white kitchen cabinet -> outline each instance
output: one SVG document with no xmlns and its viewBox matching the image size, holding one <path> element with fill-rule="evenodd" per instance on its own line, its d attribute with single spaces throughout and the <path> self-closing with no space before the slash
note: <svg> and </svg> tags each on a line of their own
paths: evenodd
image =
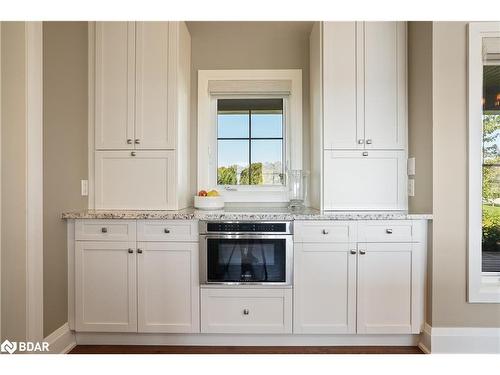
<svg viewBox="0 0 500 375">
<path fill-rule="evenodd" d="M 199 310 L 198 243 L 162 242 L 138 242 L 137 267 L 138 313 L 138 332 L 186 333 L 191 332 L 199 332 Z"/>
<path fill-rule="evenodd" d="M 267 334 L 292 333 L 292 289 L 232 288 L 219 289 L 213 288 L 201 288 L 201 333 L 230 333 Z"/>
<path fill-rule="evenodd" d="M 296 243 L 294 249 L 294 333 L 315 334 L 347 334 L 356 332 L 356 244 L 342 243 Z"/>
<path fill-rule="evenodd" d="M 91 22 L 89 28 L 89 181 L 89 208 L 106 209 L 128 208 L 133 209 L 181 209 L 191 205 L 192 196 L 189 171 L 190 161 L 190 58 L 191 44 L 189 32 L 184 22 Z M 161 165 L 160 157 L 146 153 L 154 151 L 162 152 L 170 151 L 174 156 L 168 158 L 168 172 L 165 174 L 165 165 Z M 133 150 L 137 155 L 136 162 L 131 162 L 125 156 L 118 158 L 116 151 Z M 103 175 L 103 168 L 113 168 L 117 166 L 124 168 L 121 172 L 115 171 L 111 176 Z"/>
<path fill-rule="evenodd" d="M 169 62 L 172 58 L 171 45 L 175 42 L 170 40 L 173 34 L 171 22 L 136 22 L 136 69 L 135 82 L 136 92 L 135 129 L 136 149 L 172 149 L 176 148 L 175 125 L 173 115 L 174 109 L 170 108 L 172 99 L 175 95 L 175 82 L 172 76 L 174 74 L 173 69 L 169 66 Z"/>
<path fill-rule="evenodd" d="M 323 28 L 323 78 L 324 86 L 323 90 L 324 112 L 324 147 L 328 149 L 341 148 L 350 149 L 363 148 L 364 144 L 357 141 L 364 139 L 364 129 L 363 122 L 358 117 L 358 97 L 361 93 L 362 86 L 358 79 L 358 72 L 363 64 L 357 64 L 357 22 L 325 22 Z"/>
<path fill-rule="evenodd" d="M 340 150 L 324 151 L 324 210 L 403 210 L 407 208 L 406 171 L 406 155 L 405 151 L 360 150 L 356 151 Z"/>
<path fill-rule="evenodd" d="M 158 209 L 175 209 L 176 199 L 176 184 L 171 182 L 176 181 L 176 151 L 97 151 L 95 155 L 95 209 L 143 209 L 147 210 Z"/>
<path fill-rule="evenodd" d="M 135 242 L 106 242 L 76 241 L 75 248 L 75 327 L 77 331 L 114 332 L 137 332 L 136 260 Z"/>
<path fill-rule="evenodd" d="M 355 149 L 404 150 L 406 146 L 406 131 L 407 125 L 406 22 L 324 22 L 323 27 L 323 125 L 324 131 L 323 148 L 328 149 Z"/>
<path fill-rule="evenodd" d="M 95 26 L 95 66 L 94 101 L 95 145 L 96 149 L 130 149 L 134 147 L 133 141 L 134 137 L 134 113 L 135 55 L 135 22 L 97 22 Z"/>
<path fill-rule="evenodd" d="M 380 334 L 397 334 L 412 333 L 412 276 L 416 269 L 416 262 L 413 258 L 412 243 L 358 243 L 358 280 L 357 284 L 358 290 L 357 301 L 357 333 Z"/>
<path fill-rule="evenodd" d="M 406 148 L 407 110 L 407 74 L 406 22 L 363 22 L 364 45 L 363 55 L 364 67 L 364 114 L 365 144 L 367 149 L 402 149 Z"/>
</svg>

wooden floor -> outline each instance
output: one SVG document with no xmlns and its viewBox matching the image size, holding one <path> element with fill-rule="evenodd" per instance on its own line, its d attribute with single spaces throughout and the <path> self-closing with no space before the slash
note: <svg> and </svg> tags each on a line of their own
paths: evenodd
<svg viewBox="0 0 500 375">
<path fill-rule="evenodd" d="M 358 346 L 354 347 L 344 346 L 269 346 L 265 347 L 249 346 L 146 346 L 124 345 L 77 345 L 69 354 L 424 354 L 418 347 Z"/>
</svg>

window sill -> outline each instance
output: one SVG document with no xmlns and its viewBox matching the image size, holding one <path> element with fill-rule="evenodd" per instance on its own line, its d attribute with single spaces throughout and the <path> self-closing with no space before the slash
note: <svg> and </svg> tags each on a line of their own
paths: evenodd
<svg viewBox="0 0 500 375">
<path fill-rule="evenodd" d="M 269 190 L 265 189 L 259 190 L 237 190 L 235 191 L 227 190 L 223 187 L 218 187 L 220 194 L 224 199 L 225 202 L 230 203 L 285 203 L 289 202 L 288 195 L 286 191 L 282 189 L 278 190 Z"/>
<path fill-rule="evenodd" d="M 480 281 L 476 288 L 470 291 L 468 302 L 471 303 L 500 303 L 500 276 L 495 275 L 493 276 L 481 276 Z"/>
</svg>

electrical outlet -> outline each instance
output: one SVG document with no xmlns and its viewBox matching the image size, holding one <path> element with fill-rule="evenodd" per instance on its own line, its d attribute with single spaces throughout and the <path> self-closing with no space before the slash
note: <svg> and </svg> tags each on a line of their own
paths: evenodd
<svg viewBox="0 0 500 375">
<path fill-rule="evenodd" d="M 414 157 L 410 158 L 408 158 L 407 167 L 407 174 L 410 176 L 414 176 L 416 173 L 416 162 Z"/>
<path fill-rule="evenodd" d="M 413 179 L 408 179 L 408 196 L 413 197 L 415 196 L 415 180 Z"/>
<path fill-rule="evenodd" d="M 88 180 L 81 180 L 81 196 L 88 196 Z"/>
</svg>

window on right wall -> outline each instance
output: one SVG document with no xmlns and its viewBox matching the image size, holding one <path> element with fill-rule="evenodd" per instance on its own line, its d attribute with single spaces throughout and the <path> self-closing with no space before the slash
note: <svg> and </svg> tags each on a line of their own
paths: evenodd
<svg viewBox="0 0 500 375">
<path fill-rule="evenodd" d="M 469 210 L 468 225 L 468 301 L 480 303 L 500 303 L 500 22 L 479 22 L 469 24 L 469 49 L 468 53 L 469 63 L 469 95 L 468 100 L 469 120 L 469 162 L 468 175 L 469 189 L 468 206 Z"/>
</svg>

